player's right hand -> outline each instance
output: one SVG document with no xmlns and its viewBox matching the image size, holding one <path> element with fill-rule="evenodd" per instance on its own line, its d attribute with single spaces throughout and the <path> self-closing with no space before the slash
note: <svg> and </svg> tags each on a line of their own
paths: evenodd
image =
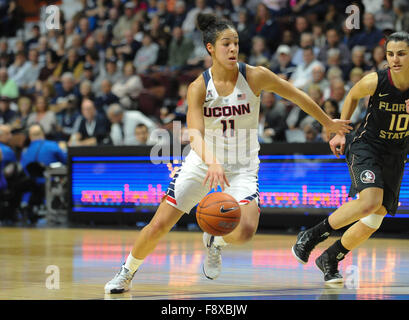
<svg viewBox="0 0 409 320">
<path fill-rule="evenodd" d="M 339 158 L 339 156 L 344 154 L 345 145 L 346 141 L 345 135 L 336 134 L 332 139 L 331 139 L 329 143 L 331 150 L 336 157 Z"/>
<path fill-rule="evenodd" d="M 223 167 L 219 164 L 210 164 L 205 178 L 203 182 L 204 187 L 206 184 L 208 180 L 209 182 L 209 191 L 211 191 L 213 187 L 215 191 L 217 190 L 217 186 L 220 185 L 223 192 L 225 188 L 225 184 L 230 187 L 230 185 L 224 171 Z"/>
</svg>

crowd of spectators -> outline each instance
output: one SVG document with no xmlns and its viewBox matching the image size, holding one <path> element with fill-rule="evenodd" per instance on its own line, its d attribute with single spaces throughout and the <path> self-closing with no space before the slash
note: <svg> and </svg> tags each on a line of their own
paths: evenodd
<svg viewBox="0 0 409 320">
<path fill-rule="evenodd" d="M 199 12 L 212 12 L 234 21 L 240 38 L 240 60 L 250 64 L 264 66 L 308 93 L 322 108 L 330 100 L 340 111 L 349 88 L 367 73 L 385 67 L 384 36 L 394 31 L 404 30 L 409 25 L 408 0 L 358 1 L 288 0 L 230 0 L 166 0 L 91 0 L 85 1 L 65 0 L 61 8 L 59 29 L 46 29 L 42 23 L 31 24 L 25 37 L 12 36 L 2 28 L 0 46 L 0 123 L 9 124 L 14 132 L 23 132 L 33 123 L 40 123 L 48 139 L 58 141 L 62 147 L 73 145 L 124 144 L 145 144 L 154 140 L 139 141 L 134 131 L 132 137 L 118 138 L 118 122 L 113 122 L 107 111 L 120 108 L 122 113 L 139 113 L 122 117 L 134 119 L 131 125 L 135 131 L 138 123 L 148 123 L 149 132 L 157 128 L 164 128 L 172 135 L 172 120 L 179 120 L 186 126 L 186 85 L 211 64 L 211 59 L 204 47 L 195 20 Z M 261 143 L 279 141 L 296 142 L 325 140 L 321 127 L 306 114 L 287 101 L 263 92 L 259 136 Z M 346 7 L 352 3 L 359 8 L 360 29 L 348 28 Z M 351 119 L 357 126 L 362 119 L 366 106 L 362 101 Z M 19 11 L 15 1 L 1 1 L 3 12 Z M 12 18 L 2 20 L 3 25 L 10 25 Z M 309 130 L 315 130 L 315 136 L 305 134 Z M 74 9 L 66 10 L 72 2 Z"/>
<path fill-rule="evenodd" d="M 386 67 L 384 44 L 385 36 L 395 31 L 409 30 L 409 0 L 348 1 L 344 0 L 124 0 L 60 0 L 59 28 L 47 29 L 43 21 L 46 17 L 42 6 L 39 23 L 21 23 L 21 10 L 15 0 L 2 0 L 0 4 L 0 122 L 3 133 L 11 131 L 11 138 L 0 143 L 10 145 L 18 157 L 28 145 L 29 128 L 39 124 L 46 140 L 56 141 L 63 151 L 69 146 L 112 145 L 147 145 L 159 142 L 150 136 L 153 129 L 165 129 L 172 137 L 173 123 L 179 120 L 183 129 L 186 125 L 186 96 L 188 84 L 211 65 L 211 59 L 204 46 L 195 22 L 198 13 L 214 13 L 233 21 L 239 34 L 240 60 L 255 66 L 264 66 L 304 91 L 332 117 L 339 117 L 347 91 L 366 74 Z M 265 91 L 261 98 L 259 137 L 261 143 L 284 142 L 320 142 L 328 140 L 319 123 L 288 101 Z M 358 28 L 347 26 L 348 15 L 346 8 L 352 4 L 359 8 Z M 360 102 L 352 117 L 353 124 L 358 126 L 362 120 L 368 103 L 367 99 Z M 186 143 L 186 135 L 181 135 L 180 142 Z"/>
</svg>

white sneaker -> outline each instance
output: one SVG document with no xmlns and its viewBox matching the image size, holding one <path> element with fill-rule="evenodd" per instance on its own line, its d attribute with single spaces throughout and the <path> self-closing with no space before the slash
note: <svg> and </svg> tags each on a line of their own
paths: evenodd
<svg viewBox="0 0 409 320">
<path fill-rule="evenodd" d="M 113 279 L 106 283 L 105 288 L 105 293 L 108 294 L 122 293 L 128 291 L 129 291 L 132 285 L 133 274 L 127 269 L 126 269 L 124 265 L 122 265 L 120 270 L 115 276 Z"/>
<path fill-rule="evenodd" d="M 205 276 L 209 279 L 214 280 L 220 275 L 221 271 L 222 263 L 221 252 L 222 246 L 216 245 L 214 244 L 215 236 L 209 234 L 205 232 L 203 235 L 203 241 L 204 245 L 207 249 L 207 255 L 204 261 L 203 266 L 203 271 Z"/>
</svg>

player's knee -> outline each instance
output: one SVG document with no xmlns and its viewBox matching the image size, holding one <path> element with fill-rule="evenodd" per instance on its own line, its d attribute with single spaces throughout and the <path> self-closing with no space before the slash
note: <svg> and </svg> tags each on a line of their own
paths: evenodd
<svg viewBox="0 0 409 320">
<path fill-rule="evenodd" d="M 362 201 L 361 210 L 361 216 L 362 218 L 374 213 L 375 212 L 377 212 L 382 206 L 382 202 L 376 199 L 372 199 L 368 200 L 364 200 Z"/>
<path fill-rule="evenodd" d="M 376 230 L 380 227 L 384 218 L 384 215 L 375 214 L 371 214 L 367 216 L 361 219 L 360 218 L 360 222 L 364 224 L 370 228 Z"/>
<path fill-rule="evenodd" d="M 169 228 L 168 227 L 164 222 L 158 221 L 152 221 L 146 226 L 146 230 L 149 234 L 151 238 L 159 238 L 163 236 L 167 233 Z"/>
<path fill-rule="evenodd" d="M 244 223 L 240 228 L 240 234 L 239 239 L 240 237 L 240 242 L 247 242 L 251 240 L 254 235 L 256 231 L 256 227 L 251 223 Z"/>
</svg>

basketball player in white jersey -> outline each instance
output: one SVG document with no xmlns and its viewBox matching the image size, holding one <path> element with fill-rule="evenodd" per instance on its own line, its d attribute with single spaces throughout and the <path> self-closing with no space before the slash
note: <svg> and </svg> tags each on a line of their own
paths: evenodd
<svg viewBox="0 0 409 320">
<path fill-rule="evenodd" d="M 197 21 L 198 28 L 202 31 L 204 44 L 212 59 L 212 66 L 189 85 L 187 97 L 188 103 L 187 123 L 189 132 L 191 149 L 180 169 L 170 184 L 166 194 L 150 223 L 141 230 L 127 259 L 113 279 L 105 285 L 105 293 L 121 293 L 129 290 L 133 276 L 145 259 L 154 249 L 162 237 L 166 235 L 182 216 L 187 213 L 211 190 L 219 185 L 223 191 L 234 197 L 241 206 L 241 221 L 234 231 L 223 237 L 217 237 L 204 233 L 203 238 L 207 253 L 203 266 L 204 275 L 210 279 L 216 279 L 221 271 L 221 249 L 228 244 L 239 244 L 249 241 L 257 230 L 259 218 L 258 188 L 259 146 L 257 136 L 260 102 L 260 95 L 263 90 L 274 92 L 298 105 L 307 113 L 314 117 L 325 127 L 327 132 L 345 133 L 350 131 L 349 121 L 333 120 L 306 94 L 280 78 L 264 67 L 252 67 L 238 62 L 238 34 L 231 22 L 217 19 L 214 15 L 200 14 Z"/>
</svg>

